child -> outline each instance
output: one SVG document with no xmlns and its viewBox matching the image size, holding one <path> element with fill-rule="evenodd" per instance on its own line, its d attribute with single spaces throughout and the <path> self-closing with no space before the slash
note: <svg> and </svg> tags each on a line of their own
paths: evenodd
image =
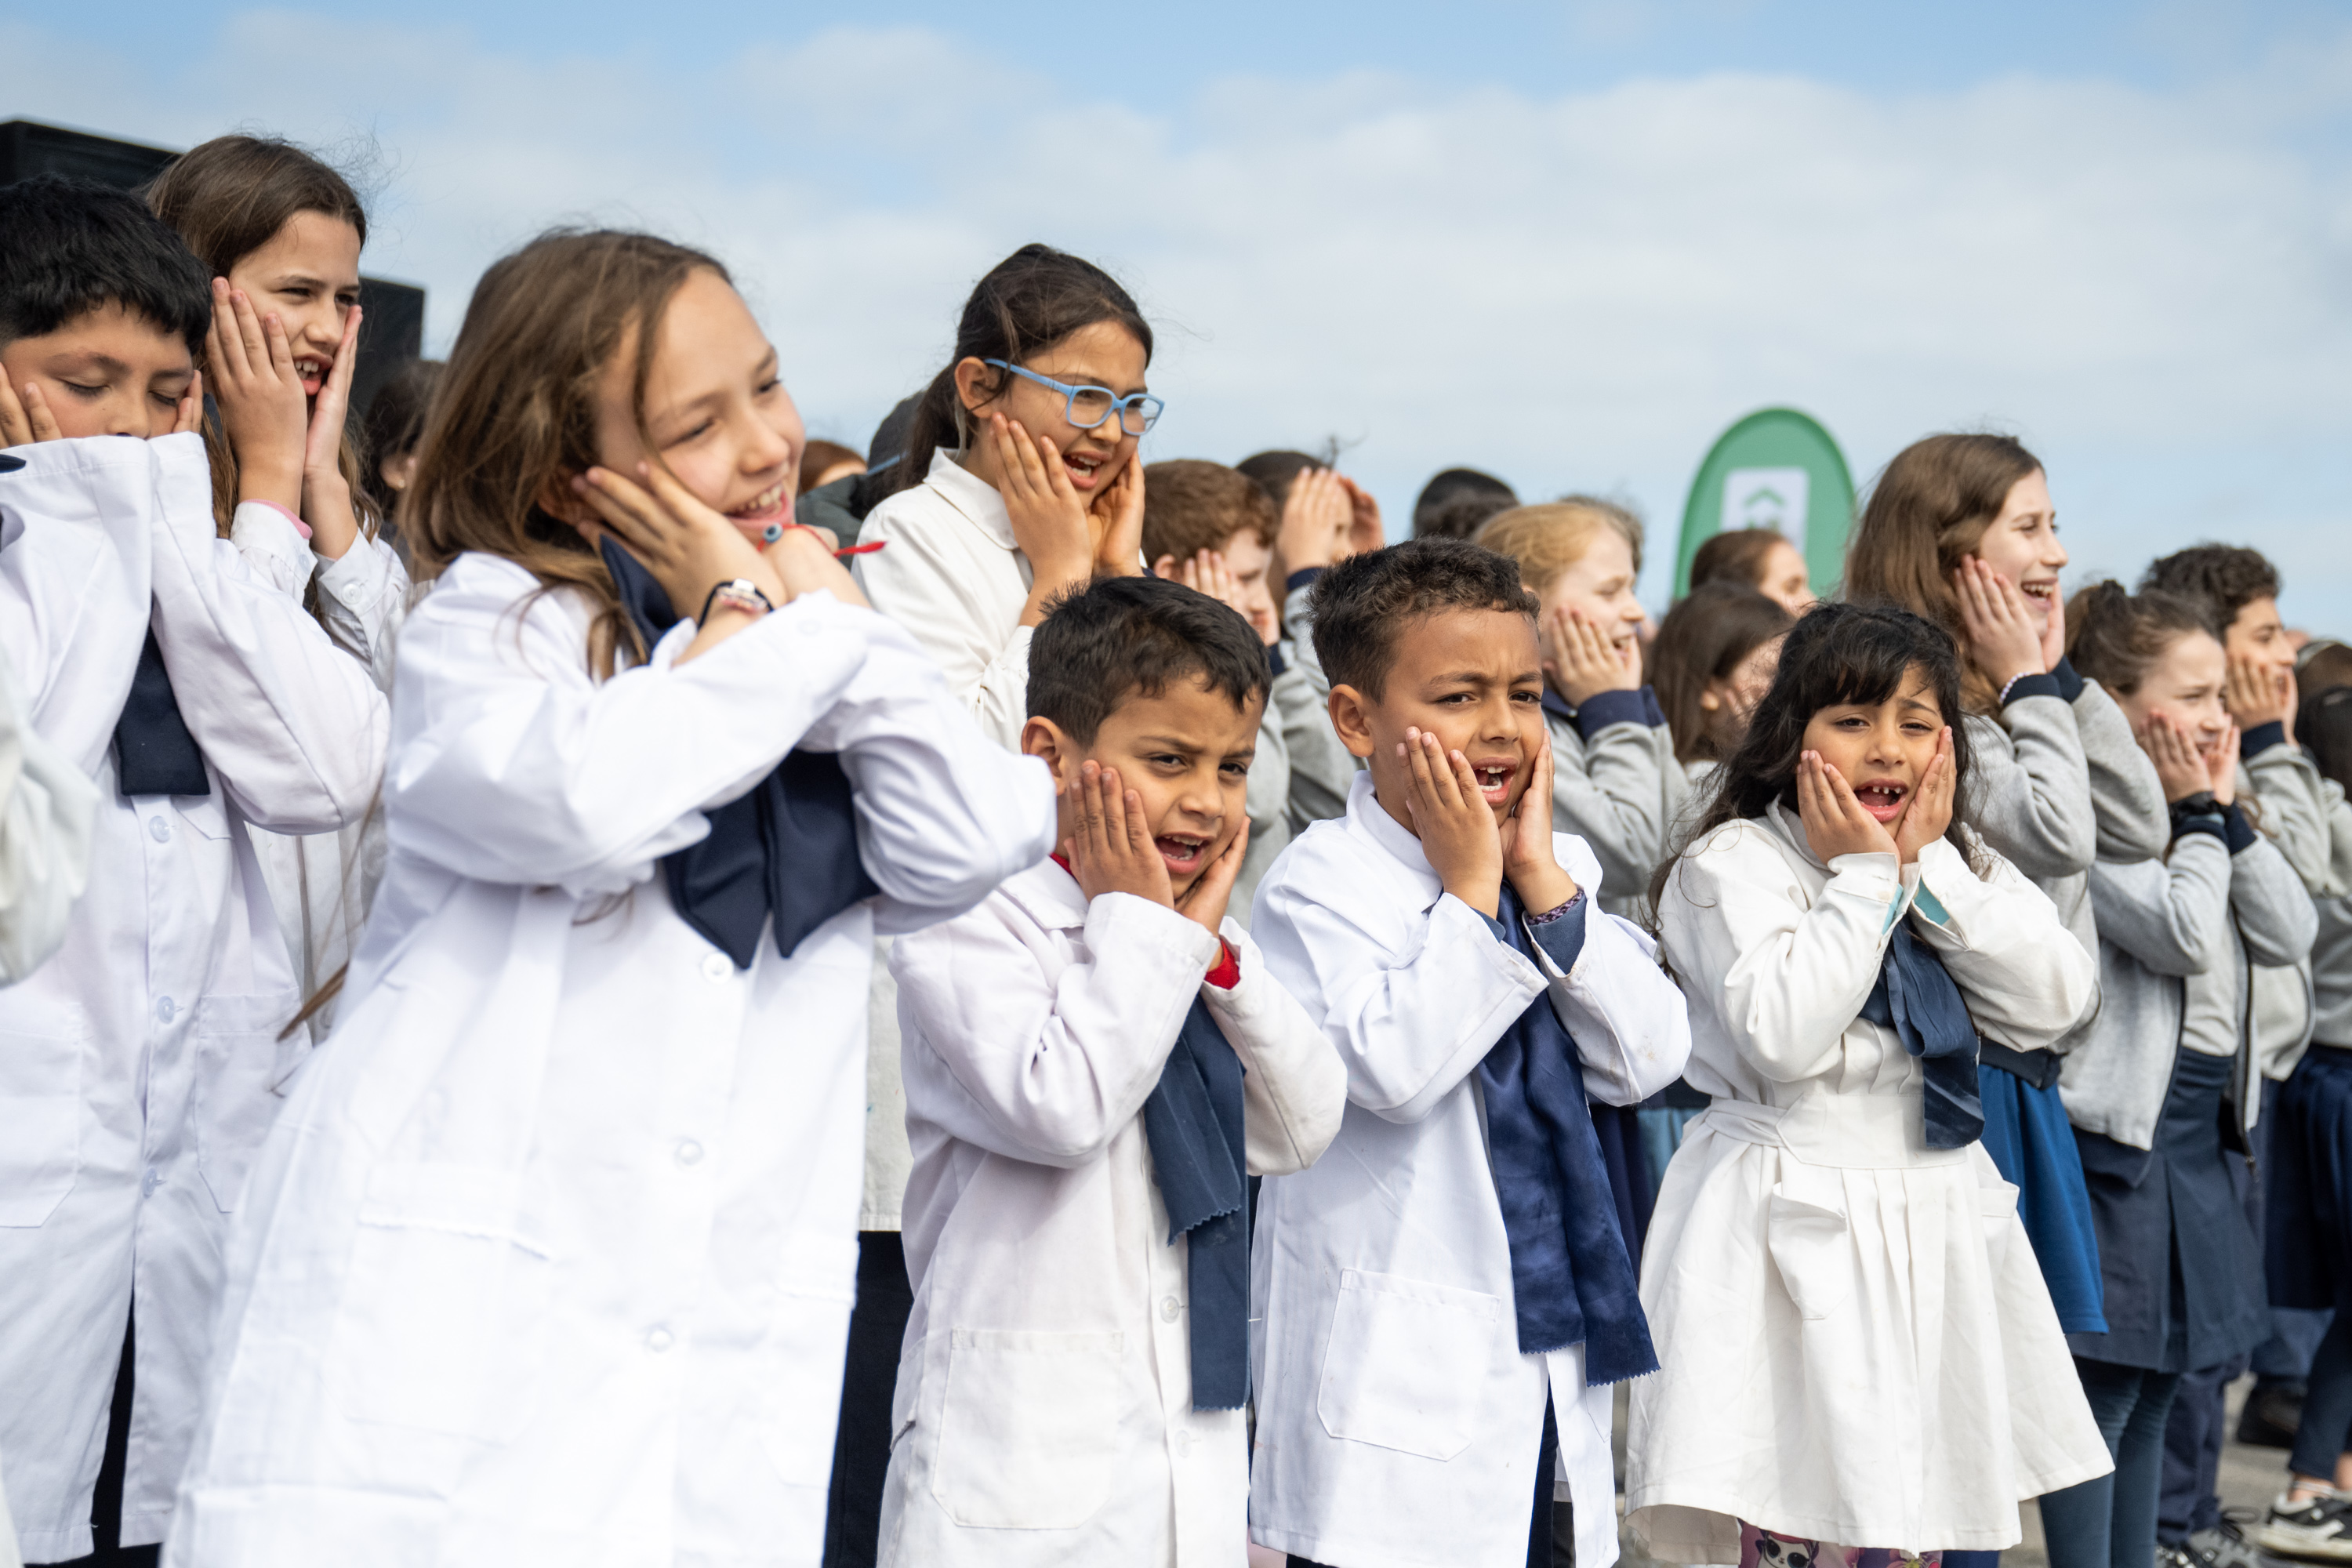
<svg viewBox="0 0 2352 1568">
<path fill-rule="evenodd" d="M 1722 583 L 1751 588 L 1770 597 L 1792 616 L 1801 615 L 1815 602 L 1804 557 L 1786 537 L 1770 528 L 1748 528 L 1717 532 L 1705 541 L 1692 557 L 1689 586 L 1693 594 L 1708 584 Z"/>
<path fill-rule="evenodd" d="M 98 786 L 89 882 L 52 961 L 0 995 L 0 1449 L 25 1555 L 37 1563 L 160 1542 L 191 1440 L 230 1218 L 282 1086 L 308 1047 L 278 1038 L 301 997 L 248 841 L 252 824 L 287 832 L 331 832 L 364 814 L 384 754 L 385 702 L 357 663 L 334 652 L 318 625 L 215 534 L 194 356 L 212 321 L 202 265 L 132 196 L 89 184 L 38 178 L 0 191 L 0 363 L 12 391 L 0 416 L 44 440 L 18 447 L 0 481 L 7 539 L 0 552 L 0 647 L 24 687 L 31 728 Z"/>
<path fill-rule="evenodd" d="M 1056 603 L 1034 636 L 1024 750 L 1048 762 L 1057 781 L 1061 854 L 1010 879 L 972 913 L 894 944 L 914 1169 L 907 1192 L 907 1252 L 917 1294 L 898 1390 L 881 1561 L 888 1564 L 1225 1563 L 1238 1557 L 1246 1527 L 1247 1240 L 1243 1175 L 1301 1170 L 1337 1132 L 1348 1087 L 1341 1062 L 1225 910 L 1245 848 L 1244 789 L 1270 676 L 1261 645 L 1245 621 L 1192 590 L 1165 582 L 1118 576 Z"/>
<path fill-rule="evenodd" d="M 1544 701 L 1553 748 L 1555 826 L 1589 843 L 1612 891 L 1603 908 L 1636 919 L 1643 914 L 1643 891 L 1666 853 L 1665 835 L 1688 794 L 1687 777 L 1675 757 L 1675 742 L 1654 694 L 1643 684 L 1640 632 L 1646 616 L 1633 593 L 1640 568 L 1641 528 L 1632 514 L 1610 503 L 1583 498 L 1504 511 L 1482 529 L 1477 542 L 1513 559 L 1539 600 L 1547 691 Z"/>
<path fill-rule="evenodd" d="M 1276 567 L 1273 549 L 1281 518 L 1265 490 L 1237 470 L 1196 459 L 1148 465 L 1142 544 L 1152 573 L 1207 592 L 1244 616 L 1268 647 L 1273 680 L 1249 776 L 1250 839 L 1232 901 L 1244 926 L 1256 884 L 1294 835 L 1316 818 L 1322 802 L 1343 796 L 1353 768 L 1331 732 L 1324 700 L 1306 663 L 1290 659 L 1268 579 Z M 1296 792 L 1288 735 L 1299 732 L 1302 763 Z"/>
<path fill-rule="evenodd" d="M 1034 243 L 1014 252 L 979 280 L 961 314 L 953 356 L 923 393 L 904 458 L 893 468 L 898 489 L 871 512 L 861 533 L 856 578 L 879 610 L 899 622 L 934 659 L 990 737 L 1014 750 L 1024 724 L 1029 641 L 1049 601 L 1098 574 L 1139 572 L 1143 484 L 1134 449 L 1162 407 L 1145 387 L 1153 333 L 1129 293 L 1098 267 Z"/>
<path fill-rule="evenodd" d="M 399 497 L 413 482 L 424 426 L 446 365 L 439 360 L 417 359 L 403 364 L 377 390 L 368 406 L 363 424 L 363 484 L 376 514 L 383 520 L 383 537 L 397 544 L 395 511 Z"/>
<path fill-rule="evenodd" d="M 1517 496 L 1506 482 L 1477 469 L 1454 467 L 1436 473 L 1424 486 L 1416 498 L 1412 511 L 1412 537 L 1444 537 L 1471 539 L 1493 516 L 1521 504 Z"/>
<path fill-rule="evenodd" d="M 1777 667 L 1780 641 L 1794 620 L 1780 602 L 1748 587 L 1716 581 L 1696 587 L 1664 616 L 1647 657 L 1651 679 L 1674 742 L 1675 756 L 1696 785 L 1738 748 L 1755 707 L 1769 689 Z"/>
<path fill-rule="evenodd" d="M 2233 802 L 2238 735 L 2222 705 L 2227 660 L 2200 604 L 2155 591 L 2133 598 L 2113 583 L 2084 589 L 2067 608 L 2071 660 L 2110 690 L 2161 777 L 2175 837 L 2165 860 L 2095 861 L 2089 879 L 2100 941 L 2101 1006 L 2095 1024 L 2064 1067 L 2064 1103 L 2074 1126 L 2096 1226 L 2107 1331 L 2070 1335 L 2081 1378 L 2117 1464 L 2113 1480 L 2041 1500 L 2054 1568 L 2148 1559 L 2155 1547 L 2165 1422 L 2181 1375 L 2242 1357 L 2268 1333 L 2259 1244 L 2229 1169 L 2256 1120 L 2255 1062 L 2245 1026 L 2250 963 L 2293 964 L 2307 954 L 2315 931 L 2313 906 L 2284 858 Z"/>
<path fill-rule="evenodd" d="M 1359 555 L 1329 570 L 1314 587 L 1314 634 L 1339 737 L 1369 767 L 1355 779 L 1346 816 L 1308 828 L 1260 885 L 1253 929 L 1271 974 L 1305 1005 L 1348 1065 L 1349 1106 L 1331 1152 L 1310 1170 L 1264 1183 L 1253 1268 L 1258 1405 L 1251 1524 L 1255 1541 L 1334 1568 L 1440 1562 L 1486 1568 L 1543 1560 L 1571 1533 L 1578 1563 L 1605 1568 L 1615 1558 L 1608 1385 L 1655 1367 L 1586 1097 L 1630 1106 L 1676 1077 L 1688 1051 L 1685 1007 L 1636 927 L 1592 908 L 1606 884 L 1590 847 L 1553 831 L 1535 602 L 1507 559 L 1457 540 L 1428 539 Z"/>
<path fill-rule="evenodd" d="M 2084 952 L 2098 951 L 2087 879 L 2095 855 L 2121 863 L 2157 858 L 2169 837 L 2155 773 L 2110 695 L 2068 665 L 2058 575 L 2068 562 L 2041 462 L 2012 437 L 1987 435 L 1934 435 L 1904 449 L 1878 478 L 1849 548 L 1845 591 L 1853 601 L 1895 604 L 1935 623 L 1958 641 L 1963 660 L 1959 727 L 1966 731 L 1978 780 L 1971 824 L 1990 847 L 2048 895 Z M 2057 1080 L 2076 1037 L 2063 1035 L 2040 1050 L 2022 1053 L 1998 1040 L 1979 1056 L 1987 1148 L 2004 1178 L 2020 1188 L 2019 1210 L 2063 1326 L 2069 1332 L 2102 1332 L 2100 1275 L 2084 1183 Z"/>
<path fill-rule="evenodd" d="M 1960 667 L 1950 638 L 1922 618 L 1895 608 L 1823 605 L 1800 619 L 1784 642 L 1776 678 L 1682 856 L 1660 874 L 1658 902 L 1664 955 L 1693 1003 L 1691 1081 L 1714 1097 L 1668 1169 L 1647 1249 L 1642 1290 L 1665 1371 L 1633 1392 L 1627 1519 L 1663 1559 L 1700 1563 L 1856 1562 L 1870 1549 L 1901 1555 L 2002 1549 L 2021 1540 L 2017 1500 L 2106 1471 L 2110 1464 L 2068 1366 L 2060 1326 L 2005 1184 L 1979 1143 L 1978 1034 L 2022 1052 L 2065 1033 L 2095 1005 L 2095 966 L 2042 894 L 1966 826 L 1972 743 L 1958 717 Z"/>
<path fill-rule="evenodd" d="M 86 775 L 29 724 L 24 695 L 4 652 L 0 652 L 0 986 L 14 985 L 38 969 L 62 943 L 73 907 L 87 886 L 92 821 L 98 804 L 97 792 Z M 6 1530 L 5 1495 L 0 1495 L 0 1530 Z"/>
<path fill-rule="evenodd" d="M 855 1252 L 868 971 L 875 929 L 906 931 L 960 912 L 1051 846 L 1043 770 L 986 743 L 910 639 L 867 610 L 825 547 L 790 521 L 802 427 L 764 336 L 712 258 L 641 234 L 569 231 L 546 236 L 492 266 L 474 293 L 428 430 L 404 520 L 431 591 L 404 627 L 383 808 L 392 856 L 331 1045 L 299 1082 L 253 1175 L 205 1404 L 166 1561 L 189 1565 L 583 1558 L 818 1563 Z"/>
</svg>

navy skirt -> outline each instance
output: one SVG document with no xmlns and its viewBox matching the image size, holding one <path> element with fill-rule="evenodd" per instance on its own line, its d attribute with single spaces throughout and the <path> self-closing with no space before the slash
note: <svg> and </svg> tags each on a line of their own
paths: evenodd
<svg viewBox="0 0 2352 1568">
<path fill-rule="evenodd" d="M 2056 1084 L 2039 1089 L 2001 1068 L 1980 1064 L 1979 1075 L 1984 1119 L 1982 1142 L 2003 1178 L 2019 1188 L 2018 1209 L 2063 1331 L 2069 1333 L 2106 1333 L 2098 1242 L 2081 1156 Z"/>
<path fill-rule="evenodd" d="M 2069 1333 L 2069 1346 L 2078 1356 L 2160 1373 L 2188 1373 L 2220 1366 L 2248 1353 L 2270 1334 L 2262 1252 L 2228 1163 L 2243 1163 L 2221 1141 L 2223 1096 L 2232 1060 L 2180 1048 L 2151 1151 L 2136 1150 L 2096 1133 L 2074 1130 L 2095 1226 L 2107 1333 Z"/>
<path fill-rule="evenodd" d="M 2272 1301 L 2282 1308 L 2352 1309 L 2352 1048 L 2314 1044 L 2275 1097 L 2267 1189 L 2265 1261 Z"/>
</svg>

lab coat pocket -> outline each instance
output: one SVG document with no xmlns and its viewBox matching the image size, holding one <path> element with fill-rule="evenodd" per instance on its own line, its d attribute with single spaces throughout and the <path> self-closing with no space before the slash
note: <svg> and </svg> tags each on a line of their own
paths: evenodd
<svg viewBox="0 0 2352 1568">
<path fill-rule="evenodd" d="M 1464 1451 L 1472 1438 L 1479 1394 L 1488 1377 L 1502 1301 L 1493 1295 L 1399 1276 L 1343 1269 L 1325 1352 L 1318 1397 L 1318 1414 L 1331 1436 L 1445 1461 Z"/>
<path fill-rule="evenodd" d="M 1989 1259 L 1995 1268 L 2000 1268 L 2005 1257 L 2012 1233 L 2017 1228 L 2019 1187 L 1997 1177 L 1994 1182 L 1979 1186 L 1976 1194 Z"/>
<path fill-rule="evenodd" d="M 830 1483 L 835 1432 L 830 1425 L 808 1420 L 807 1412 L 837 1407 L 857 1268 L 857 1243 L 847 1237 L 802 1234 L 791 1243 L 793 1284 L 782 1292 L 761 1358 L 764 1382 L 762 1437 L 768 1457 L 778 1476 L 789 1485 L 823 1489 Z"/>
<path fill-rule="evenodd" d="M 209 996 L 199 1002 L 191 1027 L 194 1062 L 192 1111 L 199 1171 L 218 1211 L 233 1213 L 252 1163 L 282 1101 L 271 1089 L 279 1078 L 278 1036 L 299 1007 L 299 996 L 285 993 L 267 995 Z"/>
<path fill-rule="evenodd" d="M 1121 1332 L 1045 1332 L 952 1330 L 932 1490 L 950 1518 L 963 1527 L 1070 1530 L 1097 1512 L 1108 1496 L 1118 1458 L 1118 1395 L 1124 1336 Z"/>
<path fill-rule="evenodd" d="M 57 1022 L 54 1034 L 0 1029 L 0 1227 L 37 1227 L 45 1224 L 78 1180 L 83 1061 L 89 1033 L 88 1026 L 65 1018 Z"/>
<path fill-rule="evenodd" d="M 352 1420 L 458 1436 L 476 1436 L 493 1417 L 501 1433 L 518 1426 L 530 1389 L 519 1385 L 507 1357 L 492 1367 L 500 1326 L 513 1324 L 515 1301 L 544 1285 L 545 1258 L 515 1234 L 520 1182 L 503 1170 L 446 1164 L 387 1163 L 372 1171 L 361 1206 L 328 1360 L 344 1384 L 344 1410 Z"/>
<path fill-rule="evenodd" d="M 201 795 L 183 795 L 171 797 L 173 808 L 184 822 L 204 837 L 215 840 L 228 837 L 228 821 L 220 789 L 216 786 L 211 793 Z"/>
<path fill-rule="evenodd" d="M 1768 1203 L 1767 1237 L 1769 1248 L 1785 1288 L 1804 1320 L 1818 1321 L 1829 1318 L 1845 1303 L 1854 1286 L 1854 1259 L 1848 1218 L 1832 1186 L 1806 1184 L 1810 1197 L 1793 1196 L 1786 1181 L 1774 1186 Z"/>
</svg>

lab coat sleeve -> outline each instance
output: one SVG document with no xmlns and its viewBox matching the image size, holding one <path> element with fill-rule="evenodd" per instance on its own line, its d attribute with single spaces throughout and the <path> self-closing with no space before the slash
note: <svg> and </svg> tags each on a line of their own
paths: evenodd
<svg viewBox="0 0 2352 1568">
<path fill-rule="evenodd" d="M 1554 826 L 1590 844 L 1607 880 L 1617 888 L 1644 889 L 1665 850 L 1665 834 L 1689 793 L 1688 775 L 1674 756 L 1671 734 L 1665 726 L 1631 720 L 1597 725 L 1589 737 L 1580 735 L 1565 720 L 1546 715 L 1552 742 Z"/>
<path fill-rule="evenodd" d="M 1426 1116 L 1458 1085 L 1547 984 L 1540 970 L 1495 936 L 1485 916 L 1450 894 L 1442 895 L 1429 912 L 1424 936 L 1414 951 L 1396 952 L 1336 906 L 1351 889 L 1339 883 L 1310 899 L 1289 879 L 1271 878 L 1260 889 L 1251 930 L 1276 981 L 1316 1016 L 1348 1069 L 1349 1100 L 1390 1121 L 1412 1123 Z M 1369 901 L 1382 897 L 1381 889 L 1352 889 Z M 1302 857 L 1302 846 L 1295 846 L 1285 860 Z"/>
<path fill-rule="evenodd" d="M 1620 1106 L 1639 1104 L 1681 1077 L 1690 1050 L 1688 1011 L 1682 993 L 1656 962 L 1656 942 L 1634 923 L 1593 907 L 1588 910 L 1584 946 L 1570 969 L 1563 973 L 1538 947 L 1537 963 L 1548 976 L 1554 1012 L 1578 1046 L 1587 1094 L 1601 1103 Z"/>
<path fill-rule="evenodd" d="M 2316 935 L 2317 917 L 2309 891 L 2278 845 L 2257 834 L 2256 841 L 2231 858 L 2230 907 L 2252 964 L 2275 967 L 2299 964 L 2309 955 Z"/>
<path fill-rule="evenodd" d="M 0 986 L 25 979 L 54 952 L 63 940 L 73 906 L 86 886 L 98 793 L 91 781 L 31 728 L 23 698 L 5 656 L 0 654 Z"/>
<path fill-rule="evenodd" d="M 879 934 L 898 935 L 969 910 L 1003 879 L 1045 858 L 1054 847 L 1055 799 L 1050 772 L 1041 760 L 1011 752 L 985 738 L 966 707 L 952 697 L 940 670 L 904 627 L 871 611 L 838 610 L 862 620 L 866 656 L 829 710 L 817 716 L 799 742 L 810 750 L 836 752 L 855 787 L 861 859 L 884 893 L 875 913 Z"/>
<path fill-rule="evenodd" d="M 652 661 L 597 683 L 587 671 L 583 637 L 570 610 L 517 569 L 461 557 L 403 626 L 395 693 L 404 721 L 383 786 L 390 846 L 470 879 L 588 893 L 617 893 L 650 877 L 659 858 L 700 839 L 709 830 L 702 811 L 739 797 L 774 767 L 837 699 L 862 666 L 876 617 L 821 594 L 805 595 L 680 667 L 673 661 L 696 633 L 682 622 L 654 649 Z M 363 681 L 356 661 L 337 658 Z"/>
<path fill-rule="evenodd" d="M 320 614 L 331 638 L 367 667 L 379 688 L 388 692 L 393 683 L 395 636 L 405 613 L 411 584 L 407 571 L 389 541 L 361 535 L 339 560 L 320 559 L 316 574 Z"/>
<path fill-rule="evenodd" d="M 1969 793 L 1976 824 L 1990 845 L 2026 875 L 2052 881 L 2083 873 L 2095 858 L 2097 829 L 2083 743 L 2074 708 L 2057 694 L 2020 697 L 2002 709 L 1998 721 L 1973 715 L 1965 720 L 1975 733 Z M 1994 731 L 2006 731 L 2006 746 Z"/>
<path fill-rule="evenodd" d="M 2127 718 L 2097 681 L 2087 681 L 2071 704 L 2087 770 L 2095 816 L 2096 858 L 2119 862 L 2161 858 L 2171 842 L 2168 806 L 2152 761 L 2133 734 Z"/>
<path fill-rule="evenodd" d="M 1948 840 L 1939 838 L 1923 847 L 1916 866 L 1916 885 L 1923 890 L 1910 907 L 1914 931 L 1938 956 L 1962 992 L 1979 1032 L 2020 1052 L 2042 1049 L 2065 1036 L 2095 1007 L 2097 995 L 2097 962 L 2063 926 L 2051 900 L 2003 858 L 1990 857 L 1990 876 L 1981 879 Z"/>
<path fill-rule="evenodd" d="M 1340 1058 L 1301 1005 L 1269 975 L 1264 957 L 1238 921 L 1227 917 L 1223 934 L 1236 954 L 1240 978 L 1231 989 L 1204 984 L 1199 993 L 1243 1064 L 1247 1164 L 1252 1175 L 1284 1175 L 1305 1169 L 1321 1155 L 1339 1133 L 1348 1099 L 1348 1073 Z"/>
<path fill-rule="evenodd" d="M 2103 859 L 2093 864 L 2088 882 L 2098 934 L 2153 973 L 2179 978 L 2201 972 L 2222 954 L 2231 858 L 2222 840 L 2202 832 L 2183 834 L 2165 859 L 2114 864 Z"/>
<path fill-rule="evenodd" d="M 1052 983 L 994 905 L 896 941 L 890 959 L 904 1039 L 935 1054 L 956 1089 L 944 1102 L 921 1091 L 919 1075 L 908 1075 L 909 1110 L 964 1142 L 1010 1158 L 1067 1169 L 1098 1156 L 1140 1110 L 1157 1083 L 1206 971 L 1218 956 L 1217 937 L 1173 910 L 1131 895 L 1109 892 L 1090 901 L 1085 938 L 1093 961 L 1070 965 Z"/>
<path fill-rule="evenodd" d="M 1686 993 L 1717 1011 L 1727 1036 L 1763 1077 L 1783 1082 L 1801 1081 L 1824 1071 L 1843 1050 L 1843 1035 L 1864 1004 L 1881 972 L 1885 943 L 1906 897 L 1893 854 L 1845 854 L 1828 862 L 1829 880 L 1808 909 L 1783 858 L 1754 824 L 1734 823 L 1687 850 L 1667 880 L 1659 910 L 1665 952 Z"/>
<path fill-rule="evenodd" d="M 233 510 L 229 541 L 254 575 L 299 603 L 320 563 L 293 519 L 280 508 L 263 501 L 242 501 Z"/>
<path fill-rule="evenodd" d="M 885 546 L 856 558 L 856 579 L 875 607 L 904 628 L 943 673 L 949 690 L 970 710 L 983 734 L 1001 747 L 1016 752 L 1027 715 L 1028 659 L 1034 627 L 988 622 L 962 578 L 969 567 L 940 553 L 937 531 L 886 510 L 870 517 L 861 544 Z"/>
<path fill-rule="evenodd" d="M 246 819 L 259 827 L 297 834 L 332 831 L 362 818 L 374 798 L 383 765 L 387 736 L 387 703 L 362 666 L 337 653 L 316 621 L 278 586 L 254 574 L 234 542 L 218 539 L 209 505 L 209 473 L 198 438 L 190 435 L 157 440 L 159 500 L 152 519 L 152 626 L 182 716 L 214 772 Z"/>
</svg>

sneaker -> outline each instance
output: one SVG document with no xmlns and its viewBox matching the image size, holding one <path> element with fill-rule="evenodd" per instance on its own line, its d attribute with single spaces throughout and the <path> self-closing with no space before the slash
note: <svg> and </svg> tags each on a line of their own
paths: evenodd
<svg viewBox="0 0 2352 1568">
<path fill-rule="evenodd" d="M 2337 1493 L 2292 1504 L 2283 1496 L 2275 1501 L 2253 1539 L 2257 1544 L 2279 1554 L 2311 1561 L 2352 1563 L 2352 1498 Z"/>
<path fill-rule="evenodd" d="M 2283 1560 L 2255 1544 L 2247 1535 L 2245 1526 L 2256 1521 L 2251 1512 L 2226 1510 L 2218 1527 L 2193 1532 L 2185 1542 L 2169 1548 L 2180 1560 L 2172 1568 L 2289 1568 Z"/>
<path fill-rule="evenodd" d="M 2294 1382 L 2283 1382 L 2256 1387 L 2244 1405 L 2234 1439 L 2243 1445 L 2292 1449 L 2296 1436 L 2306 1385 Z"/>
</svg>

